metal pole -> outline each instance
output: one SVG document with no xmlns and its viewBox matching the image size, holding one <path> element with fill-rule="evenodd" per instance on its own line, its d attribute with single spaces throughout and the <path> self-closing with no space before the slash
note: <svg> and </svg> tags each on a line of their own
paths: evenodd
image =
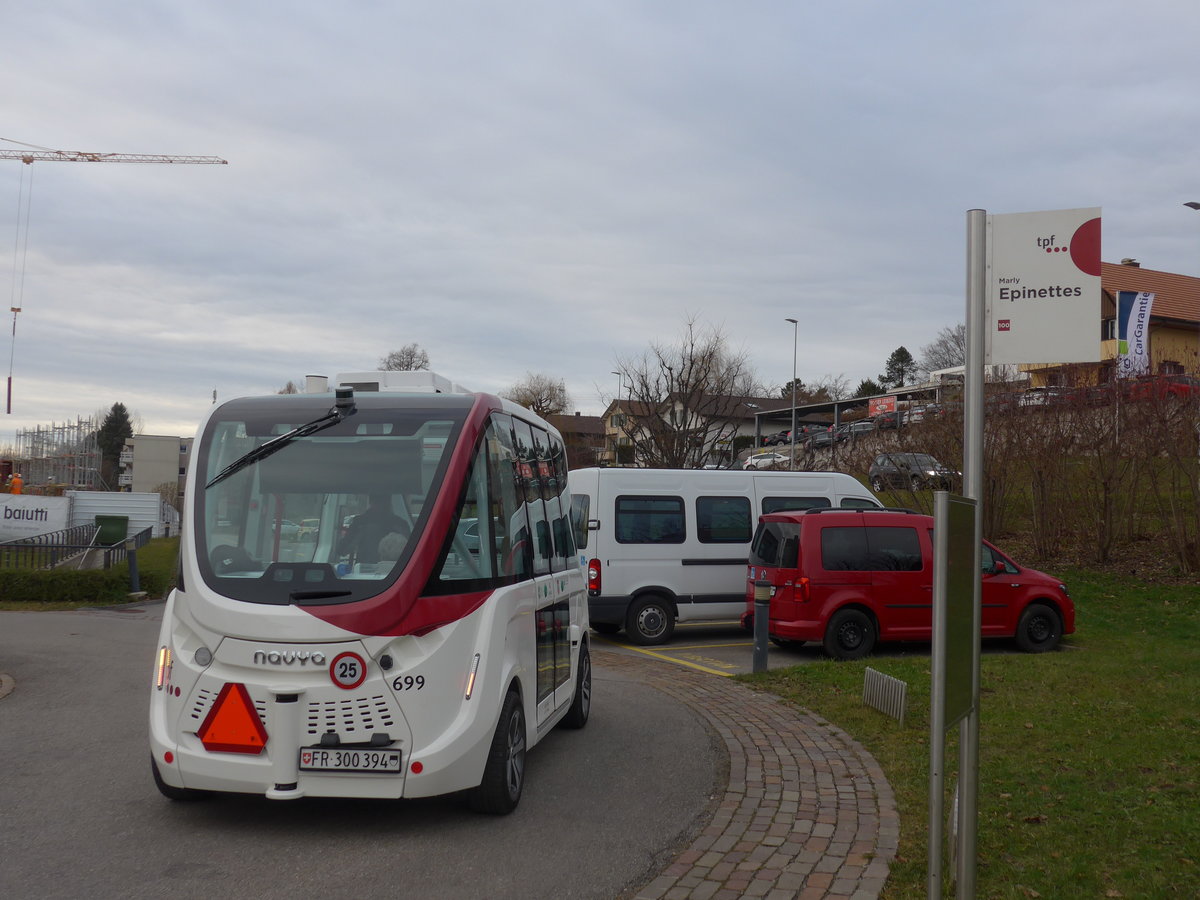
<svg viewBox="0 0 1200 900">
<path fill-rule="evenodd" d="M 769 604 L 771 585 L 766 581 L 755 582 L 753 632 L 754 636 L 753 651 L 753 673 L 759 673 L 768 671 L 769 613 Z"/>
<path fill-rule="evenodd" d="M 796 378 L 798 334 L 798 320 L 794 318 L 787 318 L 784 320 L 793 324 L 794 337 L 793 342 L 793 365 L 791 385 L 791 429 L 789 433 L 789 470 L 795 470 L 796 434 Z"/>
<path fill-rule="evenodd" d="M 988 245 L 986 210 L 968 210 L 967 308 L 966 313 L 967 341 L 964 378 L 964 496 L 975 500 L 974 553 L 972 652 L 972 710 L 960 724 L 959 771 L 960 801 L 958 809 L 957 897 L 975 898 L 976 888 L 978 798 L 981 602 L 982 524 L 984 476 L 984 414 L 983 381 L 985 346 Z"/>
</svg>

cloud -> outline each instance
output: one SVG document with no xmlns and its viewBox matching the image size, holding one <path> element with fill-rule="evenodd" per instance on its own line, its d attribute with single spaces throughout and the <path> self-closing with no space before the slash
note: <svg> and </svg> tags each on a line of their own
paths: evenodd
<svg viewBox="0 0 1200 900">
<path fill-rule="evenodd" d="M 499 392 L 532 371 L 563 378 L 581 410 L 598 413 L 615 388 L 614 365 L 700 316 L 750 352 L 763 380 L 782 384 L 792 376 L 788 316 L 800 318 L 800 377 L 873 377 L 899 344 L 916 354 L 943 327 L 962 320 L 966 210 L 1017 211 L 1099 205 L 1105 208 L 1105 258 L 1135 255 L 1154 268 L 1195 273 L 1200 227 L 1179 204 L 1200 197 L 1194 174 L 1196 68 L 1189 62 L 1200 11 L 1159 0 L 1140 4 L 1136 17 L 1112 0 L 974 7 L 944 1 L 908 8 L 855 0 L 819 11 L 794 3 L 616 2 L 473 4 L 316 3 L 167 5 L 134 0 L 115 8 L 79 2 L 23 8 L 0 33 L 0 57 L 21 82 L 0 101 L 4 136 L 60 149 L 222 155 L 229 166 L 35 163 L 25 290 L 13 355 L 15 400 L 7 431 L 86 414 L 119 400 L 142 415 L 148 432 L 187 434 L 217 396 L 270 391 L 305 374 L 371 368 L 387 351 L 415 340 L 429 351 L 434 368 L 468 386 Z M 17 209 L 19 162 L 0 167 L 0 211 Z M 0 213 L 0 255 L 10 243 L 16 216 Z"/>
</svg>

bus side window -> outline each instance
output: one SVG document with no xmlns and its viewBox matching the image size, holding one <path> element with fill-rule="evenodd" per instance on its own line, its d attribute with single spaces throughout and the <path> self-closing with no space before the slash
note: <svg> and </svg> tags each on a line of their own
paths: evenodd
<svg viewBox="0 0 1200 900">
<path fill-rule="evenodd" d="M 549 574 L 552 546 L 549 541 L 549 527 L 547 523 L 545 508 L 541 493 L 540 477 L 534 431 L 529 424 L 519 419 L 513 418 L 513 431 L 516 443 L 516 451 L 524 487 L 524 503 L 532 539 L 533 575 Z M 538 429 L 538 433 L 545 437 L 545 433 Z"/>
<path fill-rule="evenodd" d="M 528 528 L 525 518 L 525 504 L 508 424 L 494 419 L 477 450 L 452 533 L 448 537 L 440 564 L 427 589 L 427 593 L 436 594 L 496 586 L 528 576 L 528 555 L 526 551 Z"/>
</svg>

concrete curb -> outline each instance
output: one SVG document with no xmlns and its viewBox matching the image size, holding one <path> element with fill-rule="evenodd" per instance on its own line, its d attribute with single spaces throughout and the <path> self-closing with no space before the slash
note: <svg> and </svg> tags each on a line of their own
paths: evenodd
<svg viewBox="0 0 1200 900">
<path fill-rule="evenodd" d="M 636 900 L 737 900 L 748 896 L 773 900 L 876 900 L 883 887 L 898 844 L 899 819 L 890 785 L 874 757 L 844 732 L 768 694 L 754 691 L 729 679 L 593 649 L 596 664 L 625 672 L 682 701 L 704 717 L 724 743 L 729 755 L 729 784 L 711 819 L 691 844 L 635 895 Z"/>
<path fill-rule="evenodd" d="M 0 672 L 0 701 L 8 696 L 15 688 L 15 680 L 6 673 Z"/>
</svg>

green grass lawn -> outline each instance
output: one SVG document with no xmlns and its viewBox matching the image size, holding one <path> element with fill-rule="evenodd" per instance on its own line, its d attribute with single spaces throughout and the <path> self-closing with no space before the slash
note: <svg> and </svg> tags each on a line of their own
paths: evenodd
<svg viewBox="0 0 1200 900">
<path fill-rule="evenodd" d="M 1200 586 L 1155 585 L 1129 578 L 1075 571 L 1062 573 L 1077 606 L 1077 630 L 1056 653 L 1026 656 L 1001 643 L 986 645 L 981 667 L 978 850 L 978 896 L 982 898 L 1145 898 L 1200 897 Z M 918 645 L 901 657 L 876 658 L 854 663 L 816 663 L 743 678 L 751 685 L 778 694 L 844 729 L 875 755 L 895 791 L 901 819 L 901 843 L 884 896 L 890 900 L 924 897 L 927 844 L 930 663 L 928 645 Z M 909 683 L 906 727 L 861 704 L 863 670 L 867 665 Z M 951 784 L 957 762 L 956 727 L 947 750 Z"/>
</svg>

